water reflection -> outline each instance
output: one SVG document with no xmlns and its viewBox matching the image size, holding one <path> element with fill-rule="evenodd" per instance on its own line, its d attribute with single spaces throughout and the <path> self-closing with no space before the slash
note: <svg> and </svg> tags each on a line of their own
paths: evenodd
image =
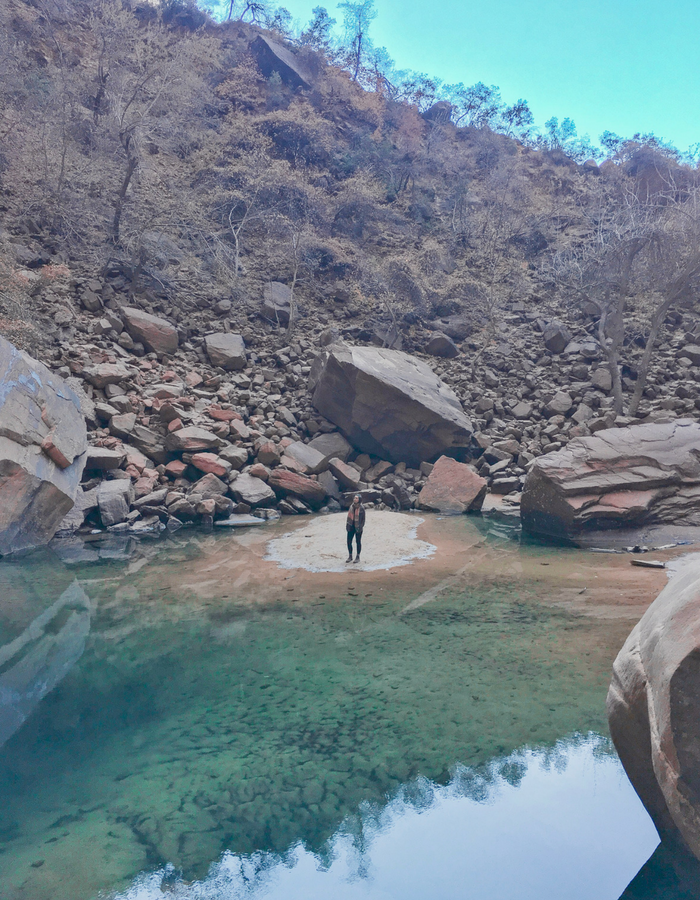
<svg viewBox="0 0 700 900">
<path fill-rule="evenodd" d="M 558 742 L 552 750 L 524 750 L 479 770 L 460 767 L 446 786 L 420 778 L 403 787 L 385 807 L 364 804 L 357 815 L 346 820 L 321 853 L 315 853 L 298 843 L 286 855 L 225 853 L 205 880 L 187 884 L 170 868 L 140 878 L 130 889 L 116 896 L 121 900 L 158 900 L 165 895 L 186 900 L 328 900 L 465 900 L 543 900 L 559 898 L 570 900 L 617 900 L 632 875 L 652 853 L 658 841 L 656 832 L 607 742 L 596 734 Z"/>
<path fill-rule="evenodd" d="M 63 679 L 82 654 L 90 629 L 91 601 L 75 580 L 52 605 L 35 617 L 23 631 L 0 647 L 0 747 L 18 730 L 41 700 Z"/>
</svg>

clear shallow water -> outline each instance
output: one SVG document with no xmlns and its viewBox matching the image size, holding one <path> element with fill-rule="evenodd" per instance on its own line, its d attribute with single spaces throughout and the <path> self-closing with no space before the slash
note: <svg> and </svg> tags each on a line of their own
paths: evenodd
<svg viewBox="0 0 700 900">
<path fill-rule="evenodd" d="M 228 851 L 203 881 L 185 885 L 170 868 L 148 875 L 119 895 L 119 900 L 160 900 L 164 895 L 201 900 L 403 900 L 423 900 L 429 896 L 445 900 L 540 900 L 546 898 L 616 900 L 627 885 L 629 872 L 637 871 L 659 843 L 657 835 L 606 741 L 597 735 L 563 740 L 547 751 L 525 750 L 478 772 L 460 767 L 446 787 L 421 779 L 403 787 L 385 806 L 363 804 L 355 817 L 348 819 L 320 854 L 297 844 L 282 856 L 273 854 L 237 855 Z"/>
<path fill-rule="evenodd" d="M 426 585 L 386 574 L 376 580 L 275 582 L 255 549 L 261 537 L 215 535 L 144 545 L 127 561 L 109 558 L 67 566 L 48 553 L 0 566 L 3 602 L 0 628 L 0 722 L 9 723 L 0 756 L 0 882 L 3 900 L 82 900 L 115 894 L 159 896 L 164 865 L 167 890 L 193 897 L 358 897 L 378 898 L 511 896 L 508 880 L 536 874 L 532 897 L 563 897 L 546 886 L 567 873 L 589 872 L 572 896 L 616 897 L 654 847 L 653 831 L 606 743 L 572 734 L 605 734 L 604 701 L 612 660 L 630 625 L 576 616 L 545 602 L 540 587 L 510 573 L 524 553 L 554 560 L 554 551 L 511 547 L 488 577 L 449 586 L 432 603 L 401 613 Z M 236 886 L 236 865 L 254 880 Z"/>
</svg>

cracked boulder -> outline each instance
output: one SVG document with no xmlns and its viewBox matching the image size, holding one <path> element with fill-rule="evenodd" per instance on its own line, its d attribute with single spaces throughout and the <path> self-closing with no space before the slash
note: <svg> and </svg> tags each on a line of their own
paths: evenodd
<svg viewBox="0 0 700 900">
<path fill-rule="evenodd" d="M 61 521 L 73 506 L 85 463 L 87 447 L 86 427 L 79 399 L 60 377 L 4 339 L 0 337 L 0 555 L 41 545 L 51 540 Z"/>
<path fill-rule="evenodd" d="M 679 419 L 673 422 L 641 424 L 602 430 L 591 436 L 573 439 L 565 449 L 547 454 L 535 460 L 526 479 L 521 504 L 522 524 L 528 531 L 556 537 L 575 537 L 586 531 L 657 524 L 700 525 L 700 424 L 690 420 Z"/>
<path fill-rule="evenodd" d="M 473 432 L 471 422 L 464 412 L 457 396 L 432 370 L 426 363 L 400 351 L 373 347 L 356 347 L 338 343 L 326 348 L 315 360 L 311 371 L 309 384 L 314 407 L 325 417 L 336 424 L 354 447 L 377 457 L 416 466 L 423 461 L 432 461 L 444 454 L 464 458 L 469 455 Z"/>
</svg>

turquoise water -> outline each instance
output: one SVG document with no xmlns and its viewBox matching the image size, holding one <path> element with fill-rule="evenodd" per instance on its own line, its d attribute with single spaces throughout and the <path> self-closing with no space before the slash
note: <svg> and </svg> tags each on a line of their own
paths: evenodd
<svg viewBox="0 0 700 900">
<path fill-rule="evenodd" d="M 92 561 L 67 565 L 49 552 L 0 565 L 0 741 L 0 895 L 9 900 L 87 900 L 100 897 L 294 898 L 335 897 L 407 900 L 411 898 L 618 897 L 653 850 L 657 839 L 607 740 L 604 708 L 610 665 L 627 627 L 568 613 L 538 597 L 538 587 L 503 571 L 472 584 L 448 586 L 432 603 L 401 613 L 420 589 L 407 577 L 318 590 L 313 581 L 258 597 L 240 572 L 261 566 L 243 537 L 196 536 L 69 556 Z M 215 577 L 225 557 L 234 573 L 224 590 Z M 557 552 L 513 547 L 503 551 L 515 558 Z M 568 893 L 551 892 L 568 877 Z M 530 883 L 515 896 L 511 885 Z"/>
</svg>

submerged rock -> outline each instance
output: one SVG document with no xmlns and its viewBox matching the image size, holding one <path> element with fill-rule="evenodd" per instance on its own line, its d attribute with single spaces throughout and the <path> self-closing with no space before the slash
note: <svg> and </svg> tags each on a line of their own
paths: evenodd
<svg viewBox="0 0 700 900">
<path fill-rule="evenodd" d="M 682 419 L 667 423 L 650 423 L 600 431 L 592 436 L 573 439 L 565 449 L 548 454 L 536 460 L 526 479 L 521 506 L 523 525 L 527 530 L 552 536 L 574 536 L 584 531 L 622 526 L 631 527 L 650 524 L 700 525 L 700 460 L 697 455 L 700 444 L 700 423 Z"/>
<path fill-rule="evenodd" d="M 79 399 L 60 377 L 4 339 L 0 337 L 0 555 L 48 543 L 73 505 L 84 467 L 87 448 L 87 433 Z"/>
<path fill-rule="evenodd" d="M 317 357 L 312 368 L 309 386 L 315 408 L 340 428 L 354 447 L 382 458 L 417 465 L 424 460 L 432 460 L 448 451 L 467 454 L 472 438 L 472 426 L 454 392 L 423 362 L 399 351 L 369 347 L 354 347 L 340 343 L 329 347 Z"/>
<path fill-rule="evenodd" d="M 624 768 L 662 837 L 680 841 L 700 860 L 700 563 L 694 562 L 674 578 L 652 604 L 630 635 L 615 661 L 607 702 L 607 710 L 611 734 Z"/>
</svg>

